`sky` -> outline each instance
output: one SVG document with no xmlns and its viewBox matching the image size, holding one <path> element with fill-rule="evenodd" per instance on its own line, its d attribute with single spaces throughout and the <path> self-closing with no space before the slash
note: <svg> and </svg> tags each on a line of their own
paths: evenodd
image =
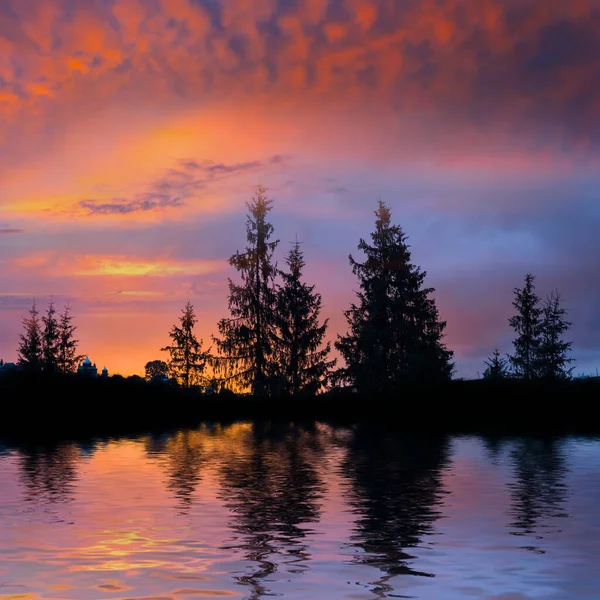
<svg viewBox="0 0 600 600">
<path fill-rule="evenodd" d="M 447 329 L 446 343 L 455 353 L 457 376 L 477 377 L 495 346 L 510 353 L 513 290 L 532 271 L 541 297 L 558 288 L 573 324 L 569 334 L 578 373 L 593 373 L 600 364 L 600 54 L 600 2 L 596 0 L 256 0 L 0 0 L 0 358 L 15 361 L 21 322 L 34 298 L 43 310 L 49 299 L 72 306 L 81 350 L 112 373 L 142 373 L 145 362 L 166 356 L 159 351 L 188 299 L 199 314 L 198 333 L 209 347 L 218 320 L 227 315 L 227 277 L 237 278 L 226 259 L 245 246 L 246 203 L 259 183 L 269 189 L 279 264 L 297 236 L 306 255 L 306 278 L 321 292 L 331 340 L 345 331 L 344 313 L 357 287 L 347 257 L 373 229 L 377 198 L 384 200 L 408 236 L 414 261 L 425 270 Z"/>
</svg>

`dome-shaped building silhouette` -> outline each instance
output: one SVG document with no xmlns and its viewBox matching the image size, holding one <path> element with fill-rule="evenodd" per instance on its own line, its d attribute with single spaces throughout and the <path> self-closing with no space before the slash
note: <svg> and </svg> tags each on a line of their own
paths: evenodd
<svg viewBox="0 0 600 600">
<path fill-rule="evenodd" d="M 98 372 L 95 362 L 93 365 L 88 356 L 86 356 L 82 363 L 78 366 L 77 373 L 79 375 L 95 377 L 97 376 Z"/>
</svg>

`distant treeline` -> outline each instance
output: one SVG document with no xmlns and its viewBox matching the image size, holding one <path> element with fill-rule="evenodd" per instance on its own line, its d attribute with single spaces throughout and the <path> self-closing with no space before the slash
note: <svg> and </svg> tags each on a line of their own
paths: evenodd
<svg viewBox="0 0 600 600">
<path fill-rule="evenodd" d="M 128 435 L 177 428 L 195 427 L 203 421 L 270 420 L 277 422 L 297 423 L 318 421 L 343 425 L 372 422 L 408 434 L 454 433 L 521 434 L 600 433 L 600 423 L 594 410 L 600 391 L 600 383 L 592 379 L 550 383 L 509 379 L 501 381 L 479 380 L 407 385 L 402 391 L 385 394 L 363 394 L 346 389 L 334 389 L 320 395 L 300 398 L 239 396 L 224 388 L 217 394 L 203 396 L 201 403 L 195 389 L 146 382 L 134 377 L 87 378 L 60 374 L 29 374 L 19 371 L 2 380 L 0 400 L 3 415 L 0 419 L 0 439 L 29 439 L 37 444 L 49 440 Z"/>
<path fill-rule="evenodd" d="M 323 392 L 348 389 L 357 394 L 384 397 L 422 385 L 442 385 L 450 381 L 454 372 L 453 352 L 444 345 L 445 321 L 441 321 L 433 295 L 434 289 L 425 285 L 426 272 L 412 263 L 407 238 L 400 226 L 392 223 L 390 209 L 379 199 L 375 213 L 375 226 L 370 243 L 361 238 L 357 246 L 365 258 L 361 261 L 349 256 L 350 265 L 359 285 L 355 300 L 345 312 L 348 331 L 334 342 L 345 363 L 341 367 L 330 357 L 331 344 L 325 341 L 329 321 L 320 317 L 322 297 L 304 278 L 305 257 L 297 240 L 285 257 L 285 269 L 279 269 L 272 255 L 280 241 L 273 238 L 274 228 L 267 218 L 273 204 L 260 185 L 247 205 L 246 248 L 233 254 L 228 261 L 239 273 L 239 281 L 229 279 L 228 316 L 219 321 L 209 349 L 193 332 L 198 320 L 193 304 L 188 302 L 169 334 L 172 343 L 160 350 L 168 353 L 168 360 L 151 360 L 144 366 L 147 381 L 170 383 L 187 388 L 248 393 L 255 397 L 311 397 Z M 534 275 L 526 274 L 523 288 L 514 288 L 515 315 L 508 320 L 515 333 L 513 354 L 503 359 L 497 349 L 486 362 L 485 379 L 497 382 L 514 379 L 549 384 L 571 380 L 571 343 L 562 339 L 570 326 L 558 292 L 554 291 L 543 301 L 535 294 Z M 24 331 L 20 338 L 17 363 L 28 374 L 53 373 L 73 373 L 81 359 L 68 306 L 58 318 L 52 301 L 41 319 L 35 302 L 23 322 Z"/>
</svg>

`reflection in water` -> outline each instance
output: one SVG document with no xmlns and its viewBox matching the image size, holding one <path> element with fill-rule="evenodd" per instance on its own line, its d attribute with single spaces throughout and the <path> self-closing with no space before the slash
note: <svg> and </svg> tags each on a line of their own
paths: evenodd
<svg viewBox="0 0 600 600">
<path fill-rule="evenodd" d="M 504 450 L 506 439 L 504 438 L 492 435 L 487 437 L 483 438 L 483 443 L 488 455 L 490 463 L 495 466 L 498 466 L 502 451 Z"/>
<path fill-rule="evenodd" d="M 561 532 L 553 519 L 567 517 L 564 507 L 568 490 L 564 481 L 568 471 L 565 464 L 561 441 L 554 439 L 524 439 L 517 440 L 511 455 L 517 481 L 510 483 L 512 503 L 509 512 L 514 519 L 510 524 L 512 535 L 533 536 L 537 539 L 543 539 L 543 533 Z M 540 553 L 545 552 L 536 545 L 529 544 L 522 547 Z"/>
<path fill-rule="evenodd" d="M 167 487 L 178 500 L 181 513 L 186 515 L 191 508 L 194 493 L 201 480 L 201 468 L 205 457 L 205 453 L 202 442 L 202 436 L 196 432 L 188 430 L 178 432 L 169 438 L 162 448 L 168 478 Z"/>
<path fill-rule="evenodd" d="M 425 543 L 423 537 L 432 532 L 434 523 L 440 516 L 440 509 L 444 494 L 441 482 L 442 471 L 447 463 L 448 444 L 445 439 L 410 439 L 359 426 L 349 445 L 347 458 L 343 466 L 351 485 L 349 495 L 356 517 L 356 527 L 352 539 L 354 544 L 363 551 L 355 557 L 356 562 L 377 567 L 385 574 L 372 592 L 380 594 L 393 589 L 387 582 L 395 575 L 404 574 L 434 576 L 421 571 L 410 563 L 414 557 L 406 550 Z"/>
<path fill-rule="evenodd" d="M 250 561 L 250 571 L 237 577 L 238 582 L 250 586 L 250 599 L 272 594 L 267 584 L 268 577 L 278 569 L 278 562 L 285 564 L 287 573 L 300 574 L 308 568 L 306 563 L 310 558 L 304 539 L 308 530 L 301 525 L 317 522 L 319 517 L 319 501 L 322 496 L 323 483 L 318 476 L 316 470 L 323 448 L 315 429 L 307 430 L 295 427 L 262 425 L 255 427 L 243 453 L 229 457 L 221 469 L 222 497 L 225 504 L 233 513 L 232 528 L 237 535 L 234 539 L 234 548 L 243 548 L 246 560 Z"/>
<path fill-rule="evenodd" d="M 73 498 L 74 486 L 77 476 L 77 464 L 80 454 L 78 446 L 73 443 L 66 443 L 55 446 L 39 448 L 23 447 L 19 454 L 25 500 L 29 502 L 53 504 L 70 502 Z"/>
<path fill-rule="evenodd" d="M 458 438 L 413 438 L 367 426 L 338 428 L 317 424 L 309 426 L 246 423 L 204 425 L 196 429 L 140 438 L 12 449 L 0 454 L 0 600 L 59 598 L 66 600 L 129 599 L 182 600 L 186 598 L 234 596 L 252 598 L 275 595 L 298 599 L 413 597 L 422 600 L 500 598 L 580 599 L 600 596 L 596 561 L 600 551 L 600 509 L 594 500 L 600 491 L 600 440 L 561 440 Z M 518 545 L 529 536 L 539 540 Z"/>
</svg>

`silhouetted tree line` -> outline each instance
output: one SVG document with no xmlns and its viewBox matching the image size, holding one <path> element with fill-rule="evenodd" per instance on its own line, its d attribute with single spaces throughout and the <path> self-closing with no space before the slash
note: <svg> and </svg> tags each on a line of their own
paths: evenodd
<svg viewBox="0 0 600 600">
<path fill-rule="evenodd" d="M 572 343 L 563 340 L 563 336 L 572 324 L 566 320 L 567 311 L 562 307 L 560 293 L 554 290 L 542 301 L 535 291 L 534 275 L 526 274 L 523 288 L 515 288 L 513 305 L 517 313 L 508 320 L 516 335 L 513 341 L 514 353 L 506 358 L 502 358 L 498 349 L 494 349 L 493 355 L 486 362 L 485 379 L 496 380 L 515 378 L 531 381 L 535 380 L 550 381 L 570 380 L 573 368 L 569 366 L 573 360 L 569 355 Z"/>
<path fill-rule="evenodd" d="M 193 333 L 198 320 L 193 304 L 187 301 L 177 324 L 169 331 L 170 344 L 162 348 L 169 360 L 150 360 L 145 366 L 146 380 L 175 382 L 185 388 L 203 386 L 210 391 L 249 392 L 256 397 L 312 396 L 331 386 L 363 393 L 392 394 L 407 386 L 448 382 L 454 372 L 453 353 L 444 343 L 445 321 L 441 321 L 431 287 L 425 285 L 426 272 L 412 262 L 406 235 L 400 226 L 392 223 L 390 208 L 379 199 L 375 215 L 375 226 L 370 242 L 360 238 L 358 248 L 365 258 L 360 261 L 349 255 L 349 262 L 359 284 L 355 300 L 344 313 L 349 329 L 334 342 L 345 363 L 336 369 L 336 361 L 330 357 L 331 343 L 324 343 L 329 321 L 321 319 L 322 297 L 304 278 L 305 258 L 297 239 L 285 257 L 285 267 L 281 270 L 273 257 L 279 242 L 268 219 L 273 203 L 261 185 L 247 205 L 246 246 L 228 259 L 239 275 L 237 282 L 229 278 L 228 315 L 217 322 L 218 335 L 212 336 L 215 352 Z M 514 353 L 505 360 L 496 349 L 486 364 L 484 379 L 565 380 L 571 377 L 570 343 L 562 339 L 569 326 L 559 293 L 553 291 L 542 304 L 534 289 L 534 275 L 526 275 L 524 289 L 514 289 L 516 315 L 508 320 L 515 332 Z M 24 332 L 20 337 L 19 364 L 31 371 L 73 373 L 80 358 L 68 306 L 58 318 L 52 301 L 41 319 L 35 302 L 23 322 Z"/>
<path fill-rule="evenodd" d="M 55 303 L 52 299 L 48 304 L 45 314 L 41 317 L 35 301 L 29 311 L 28 316 L 23 319 L 23 332 L 20 336 L 20 342 L 18 348 L 18 364 L 27 371 L 33 373 L 43 372 L 50 373 L 73 373 L 83 356 L 77 353 L 79 341 L 75 338 L 76 327 L 68 305 L 64 307 L 62 314 L 58 315 L 55 307 Z"/>
<path fill-rule="evenodd" d="M 349 386 L 360 392 L 390 392 L 412 383 L 450 380 L 453 370 L 452 353 L 443 343 L 445 322 L 441 320 L 432 294 L 435 290 L 424 286 L 426 273 L 412 263 L 406 236 L 400 227 L 392 224 L 390 209 L 380 200 L 375 214 L 376 220 L 371 245 L 361 238 L 358 247 L 366 257 L 362 263 L 349 256 L 350 264 L 360 284 L 356 302 L 345 313 L 349 329 L 347 335 L 339 336 L 335 345 L 344 358 L 345 366 L 336 370 L 336 360 L 330 358 L 331 344 L 324 342 L 329 320 L 320 320 L 322 297 L 303 278 L 305 262 L 300 243 L 296 240 L 285 259 L 286 269 L 280 270 L 273 256 L 279 240 L 273 239 L 274 226 L 266 220 L 273 204 L 260 185 L 248 206 L 246 229 L 247 243 L 243 252 L 237 251 L 228 261 L 239 273 L 240 281 L 229 280 L 229 316 L 220 320 L 217 326 L 219 335 L 212 338 L 217 351 L 203 350 L 203 342 L 195 337 L 193 329 L 197 321 L 193 305 L 188 302 L 182 312 L 179 326 L 174 326 L 170 333 L 172 345 L 161 349 L 170 355 L 169 362 L 151 361 L 145 365 L 148 380 L 169 375 L 186 387 L 196 384 L 208 385 L 212 389 L 228 387 L 237 391 L 250 391 L 254 396 L 314 395 L 330 384 Z M 206 374 L 209 365 L 213 372 L 211 378 Z"/>
</svg>

